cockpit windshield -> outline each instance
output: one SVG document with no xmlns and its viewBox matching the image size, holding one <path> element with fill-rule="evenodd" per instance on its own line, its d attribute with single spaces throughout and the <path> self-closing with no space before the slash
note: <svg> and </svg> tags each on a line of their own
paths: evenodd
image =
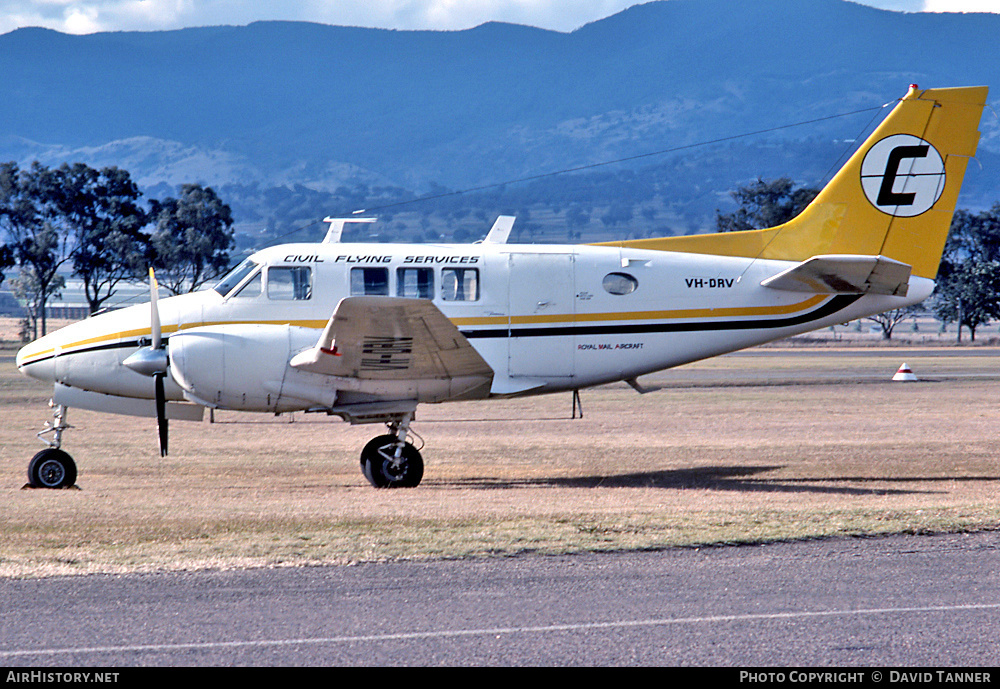
<svg viewBox="0 0 1000 689">
<path fill-rule="evenodd" d="M 213 289 L 224 297 L 228 296 L 249 274 L 258 268 L 258 264 L 250 259 L 247 259 L 228 273 Z"/>
</svg>

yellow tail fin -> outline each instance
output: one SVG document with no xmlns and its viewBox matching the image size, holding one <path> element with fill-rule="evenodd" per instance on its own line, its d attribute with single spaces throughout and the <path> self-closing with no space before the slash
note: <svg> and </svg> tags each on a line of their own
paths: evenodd
<svg viewBox="0 0 1000 689">
<path fill-rule="evenodd" d="M 974 156 L 980 135 L 977 129 L 988 91 L 987 87 L 918 90 L 915 85 L 813 201 L 799 216 L 780 226 L 761 230 L 616 242 L 606 244 L 647 249 L 797 261 L 823 254 L 881 255 L 911 265 L 913 276 L 935 278 L 969 157 Z"/>
</svg>

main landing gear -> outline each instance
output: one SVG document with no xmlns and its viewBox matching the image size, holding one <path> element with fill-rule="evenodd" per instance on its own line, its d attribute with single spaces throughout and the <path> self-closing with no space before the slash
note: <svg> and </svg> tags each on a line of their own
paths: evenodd
<svg viewBox="0 0 1000 689">
<path fill-rule="evenodd" d="M 360 461 L 363 475 L 375 488 L 417 487 L 423 475 L 423 460 L 417 448 L 407 440 L 407 435 L 417 435 L 409 430 L 412 414 L 407 413 L 387 423 L 390 433 L 376 437 L 366 444 L 361 453 Z"/>
<path fill-rule="evenodd" d="M 50 407 L 54 408 L 53 415 L 55 422 L 46 422 L 46 428 L 36 435 L 50 447 L 37 453 L 30 461 L 28 467 L 28 486 L 35 488 L 66 488 L 74 485 L 77 477 L 77 467 L 70 455 L 60 449 L 63 432 L 72 427 L 66 422 L 67 408 L 62 405 L 55 405 L 50 402 Z M 51 433 L 52 439 L 44 437 Z"/>
<path fill-rule="evenodd" d="M 390 433 L 378 436 L 365 445 L 360 458 L 362 471 L 367 480 L 376 488 L 403 488 L 416 487 L 422 479 L 424 468 L 422 457 L 418 449 L 408 440 L 408 436 L 420 437 L 409 429 L 413 413 L 404 413 L 386 423 Z M 66 406 L 49 403 L 53 410 L 54 422 L 47 422 L 45 428 L 36 435 L 50 447 L 39 452 L 30 460 L 28 468 L 28 485 L 33 488 L 66 488 L 74 485 L 77 477 L 77 467 L 71 456 L 61 449 L 62 433 L 71 427 L 66 420 L 67 410 Z"/>
</svg>

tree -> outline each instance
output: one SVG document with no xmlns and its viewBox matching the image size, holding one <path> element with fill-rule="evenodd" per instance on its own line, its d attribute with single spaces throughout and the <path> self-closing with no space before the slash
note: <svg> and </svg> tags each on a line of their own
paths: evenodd
<svg viewBox="0 0 1000 689">
<path fill-rule="evenodd" d="M 141 276 L 147 266 L 149 237 L 141 231 L 147 222 L 146 212 L 137 203 L 141 194 L 127 172 L 115 167 L 106 167 L 99 171 L 80 163 L 63 166 L 59 170 L 63 190 L 58 200 L 58 206 L 67 230 L 73 237 L 72 259 L 74 275 L 82 280 L 91 313 L 98 311 L 103 303 L 114 294 L 116 286 L 123 280 Z"/>
<path fill-rule="evenodd" d="M 872 321 L 880 326 L 882 333 L 882 338 L 886 340 L 891 339 L 895 327 L 918 312 L 919 308 L 913 306 L 892 310 L 866 317 L 864 320 Z"/>
<path fill-rule="evenodd" d="M 939 274 L 938 284 L 935 291 L 934 310 L 938 318 L 945 322 L 957 322 L 957 340 L 961 342 L 961 329 L 964 325 L 970 330 L 970 340 L 975 341 L 975 332 L 978 327 L 1000 317 L 1000 262 L 979 262 L 970 260 Z"/>
<path fill-rule="evenodd" d="M 607 227 L 613 227 L 630 222 L 632 220 L 634 213 L 632 205 L 626 202 L 615 201 L 611 203 L 605 213 L 601 215 L 600 221 Z"/>
<path fill-rule="evenodd" d="M 72 247 L 68 234 L 59 232 L 59 202 L 61 191 L 59 175 L 36 161 L 28 170 L 21 170 L 15 162 L 0 163 L 0 226 L 5 230 L 22 275 L 20 289 L 27 290 L 25 296 L 32 318 L 33 336 L 46 335 L 46 306 L 49 299 L 61 288 L 63 279 L 57 273 L 71 258 Z"/>
<path fill-rule="evenodd" d="M 976 328 L 1000 317 L 1000 202 L 987 211 L 975 214 L 961 209 L 954 214 L 948 240 L 945 246 L 934 296 L 934 312 L 944 323 L 957 322 L 957 340 L 961 342 L 962 326 L 967 327 L 974 342 Z"/>
<path fill-rule="evenodd" d="M 42 324 L 41 333 L 45 334 L 43 317 L 46 303 L 52 296 L 58 296 L 59 292 L 65 285 L 65 277 L 57 274 L 45 287 L 41 286 L 31 265 L 22 267 L 17 277 L 11 280 L 13 295 L 19 300 L 24 301 L 26 316 L 22 325 L 21 339 L 27 341 L 39 337 L 39 324 Z"/>
<path fill-rule="evenodd" d="M 0 285 L 4 283 L 5 275 L 4 270 L 15 265 L 16 261 L 13 247 L 4 244 L 0 244 Z"/>
<path fill-rule="evenodd" d="M 565 218 L 568 225 L 572 228 L 579 230 L 590 223 L 590 213 L 586 211 L 578 204 L 573 204 L 566 212 Z"/>
<path fill-rule="evenodd" d="M 768 181 L 758 178 L 755 182 L 738 188 L 730 193 L 739 206 L 733 214 L 726 214 L 716 211 L 716 225 L 719 232 L 741 231 L 774 227 L 790 220 L 800 213 L 818 194 L 820 190 L 804 187 L 795 189 L 793 180 L 784 178 Z"/>
<path fill-rule="evenodd" d="M 954 214 L 943 256 L 942 263 L 954 264 L 968 260 L 980 262 L 1000 261 L 1000 201 L 986 211 L 978 213 L 972 213 L 966 210 L 957 210 Z"/>
<path fill-rule="evenodd" d="M 223 203 L 211 188 L 195 184 L 184 184 L 179 199 L 167 198 L 162 201 L 152 200 L 149 216 L 155 225 L 151 239 L 153 254 L 153 264 L 157 270 L 158 281 L 174 294 L 194 291 L 220 275 L 228 268 L 230 261 L 229 251 L 234 245 L 233 222 L 230 207 Z"/>
</svg>

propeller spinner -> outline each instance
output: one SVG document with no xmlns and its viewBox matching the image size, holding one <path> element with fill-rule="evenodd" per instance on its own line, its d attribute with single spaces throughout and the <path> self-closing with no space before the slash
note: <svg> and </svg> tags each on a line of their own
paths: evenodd
<svg viewBox="0 0 1000 689">
<path fill-rule="evenodd" d="M 168 452 L 168 421 L 166 415 L 166 405 L 164 381 L 168 369 L 169 359 L 166 349 L 162 342 L 162 334 L 157 302 L 158 286 L 153 269 L 150 267 L 150 306 L 151 342 L 150 346 L 139 349 L 123 361 L 123 365 L 140 374 L 153 377 L 154 383 L 160 454 L 165 457 Z"/>
</svg>

